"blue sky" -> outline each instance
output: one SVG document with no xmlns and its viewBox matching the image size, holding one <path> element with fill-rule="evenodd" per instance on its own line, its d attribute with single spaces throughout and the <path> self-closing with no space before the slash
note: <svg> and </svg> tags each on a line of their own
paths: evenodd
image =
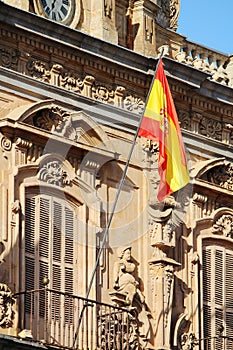
<svg viewBox="0 0 233 350">
<path fill-rule="evenodd" d="M 180 0 L 181 6 L 177 32 L 188 37 L 187 39 L 224 53 L 229 54 L 233 54 L 233 0 L 223 0 L 219 1 L 215 0 Z"/>
</svg>

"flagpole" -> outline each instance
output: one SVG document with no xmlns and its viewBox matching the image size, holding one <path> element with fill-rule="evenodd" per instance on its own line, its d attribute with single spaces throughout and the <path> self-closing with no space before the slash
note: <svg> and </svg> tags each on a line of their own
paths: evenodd
<svg viewBox="0 0 233 350">
<path fill-rule="evenodd" d="M 136 142 L 138 134 L 140 128 L 143 115 L 144 115 L 149 96 L 153 85 L 153 80 L 156 75 L 159 63 L 162 58 L 164 50 L 164 48 L 162 48 L 153 78 L 149 89 L 143 111 L 141 115 L 140 119 L 134 138 L 128 157 L 125 166 L 121 179 L 115 199 L 110 216 L 109 217 L 108 221 L 103 237 L 102 243 L 99 250 L 94 268 L 90 281 L 88 289 L 86 295 L 86 299 L 89 296 L 93 282 L 95 273 L 97 269 L 102 252 L 105 245 L 108 233 L 117 204 L 123 185 L 129 165 L 131 158 Z"/>
<path fill-rule="evenodd" d="M 113 206 L 105 229 L 102 241 L 96 260 L 94 267 L 89 284 L 86 294 L 85 298 L 88 299 L 94 280 L 95 276 L 99 263 L 100 258 L 106 243 L 107 238 L 109 230 L 118 201 L 124 182 L 129 165 L 131 158 L 136 142 L 138 135 L 139 130 L 141 125 L 142 119 L 144 115 L 148 100 L 153 84 L 154 78 L 156 75 L 158 69 L 159 63 L 163 56 L 164 50 L 164 48 L 162 48 L 156 67 L 153 78 L 150 85 L 149 91 L 147 95 L 146 100 L 142 114 L 141 114 L 139 122 L 133 141 L 125 166 L 117 192 Z M 80 315 L 79 321 L 80 322 L 82 318 L 85 305 L 84 306 Z M 78 329 L 77 330 L 75 336 L 75 342 L 77 337 L 77 333 Z M 79 328 L 79 323 L 78 324 L 78 328 Z"/>
</svg>

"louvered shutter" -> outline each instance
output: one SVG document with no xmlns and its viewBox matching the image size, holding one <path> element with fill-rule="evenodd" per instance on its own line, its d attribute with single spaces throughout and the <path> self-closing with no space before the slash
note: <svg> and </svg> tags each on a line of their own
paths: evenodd
<svg viewBox="0 0 233 350">
<path fill-rule="evenodd" d="M 35 198 L 26 198 L 25 207 L 25 250 L 25 290 L 32 290 L 36 287 L 34 285 L 35 267 L 35 258 L 34 260 L 35 247 Z M 34 304 L 31 299 L 33 295 L 27 294 L 25 300 L 25 311 L 30 314 L 30 311 L 34 316 Z M 32 311 L 31 309 L 32 306 Z"/>
<path fill-rule="evenodd" d="M 35 198 L 26 198 L 25 209 L 25 219 L 26 223 L 25 224 L 25 252 L 34 255 L 35 243 Z"/>
<path fill-rule="evenodd" d="M 231 253 L 227 253 L 226 256 L 226 281 L 225 285 L 226 297 L 226 332 L 227 336 L 233 339 L 233 254 Z M 227 346 L 230 350 L 231 349 L 233 348 L 233 342 L 232 340 L 228 340 L 227 342 Z"/>
<path fill-rule="evenodd" d="M 25 275 L 26 289 L 32 289 L 43 288 L 42 281 L 44 277 L 48 277 L 50 281 L 50 288 L 62 292 L 73 294 L 74 264 L 74 238 L 75 220 L 74 209 L 63 199 L 56 197 L 40 194 L 30 194 L 26 197 L 25 216 L 25 267 L 26 265 Z M 39 300 L 39 314 L 42 319 L 45 315 L 45 309 L 50 302 L 51 313 L 51 318 L 54 322 L 73 323 L 73 301 L 71 297 L 53 293 L 50 301 L 46 300 L 46 295 L 42 290 Z M 29 313 L 31 304 L 33 308 L 33 312 L 38 309 L 38 305 L 34 304 L 28 299 L 26 302 L 26 309 Z"/>
<path fill-rule="evenodd" d="M 233 323 L 233 276 L 233 251 L 224 247 L 219 247 L 211 245 L 203 248 L 203 293 L 204 315 L 204 337 L 216 337 L 219 333 L 219 326 L 224 326 L 224 336 L 227 338 L 217 338 L 214 340 L 210 340 L 206 341 L 205 348 L 209 350 L 211 349 L 216 350 L 229 349 L 233 348 Z M 210 279 L 212 275 L 213 280 Z"/>
<path fill-rule="evenodd" d="M 204 249 L 203 252 L 203 287 L 204 307 L 204 338 L 209 338 L 211 335 L 211 303 L 210 305 L 211 299 L 211 251 L 208 249 Z M 208 342 L 208 348 L 210 348 L 210 341 L 206 341 Z"/>
</svg>

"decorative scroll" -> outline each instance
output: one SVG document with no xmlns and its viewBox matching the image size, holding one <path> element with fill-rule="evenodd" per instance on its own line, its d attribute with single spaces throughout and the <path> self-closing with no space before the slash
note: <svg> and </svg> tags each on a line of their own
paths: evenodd
<svg viewBox="0 0 233 350">
<path fill-rule="evenodd" d="M 3 136 L 1 140 L 1 146 L 4 151 L 10 151 L 12 147 L 12 141 L 8 138 L 4 136 Z"/>
<path fill-rule="evenodd" d="M 202 117 L 199 127 L 199 133 L 202 135 L 216 139 L 221 141 L 222 137 L 222 126 L 221 122 L 206 117 Z"/>
<path fill-rule="evenodd" d="M 142 113 L 144 106 L 144 102 L 139 98 L 135 96 L 131 95 L 129 96 L 127 96 L 124 101 L 124 105 L 125 109 L 126 109 L 133 112 Z"/>
</svg>

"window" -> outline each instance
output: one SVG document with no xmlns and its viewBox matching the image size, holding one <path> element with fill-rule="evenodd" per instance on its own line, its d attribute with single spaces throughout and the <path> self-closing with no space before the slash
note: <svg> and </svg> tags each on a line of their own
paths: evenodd
<svg viewBox="0 0 233 350">
<path fill-rule="evenodd" d="M 204 332 L 204 338 L 212 338 L 205 342 L 205 349 L 233 349 L 233 251 L 223 246 L 218 246 L 210 245 L 203 248 L 203 295 L 204 317 L 204 322 L 203 326 Z M 218 338 L 214 339 L 215 336 L 219 334 L 219 326 L 223 326 L 224 330 L 223 335 L 227 338 Z"/>
<path fill-rule="evenodd" d="M 26 197 L 25 212 L 25 286 L 26 290 L 40 289 L 44 287 L 42 281 L 44 277 L 49 277 L 49 288 L 54 290 L 74 294 L 74 274 L 77 282 L 77 275 L 75 266 L 77 266 L 77 257 L 74 250 L 75 248 L 74 239 L 76 232 L 75 208 L 66 199 L 55 196 L 43 194 L 28 194 Z M 65 323 L 67 318 L 71 321 L 72 315 L 66 309 L 66 301 L 58 294 L 54 294 L 50 303 L 53 320 L 63 320 Z M 41 293 L 38 302 L 29 300 L 30 296 L 27 296 L 25 307 L 27 312 L 39 313 L 40 317 L 44 317 L 45 307 L 45 294 Z"/>
</svg>

